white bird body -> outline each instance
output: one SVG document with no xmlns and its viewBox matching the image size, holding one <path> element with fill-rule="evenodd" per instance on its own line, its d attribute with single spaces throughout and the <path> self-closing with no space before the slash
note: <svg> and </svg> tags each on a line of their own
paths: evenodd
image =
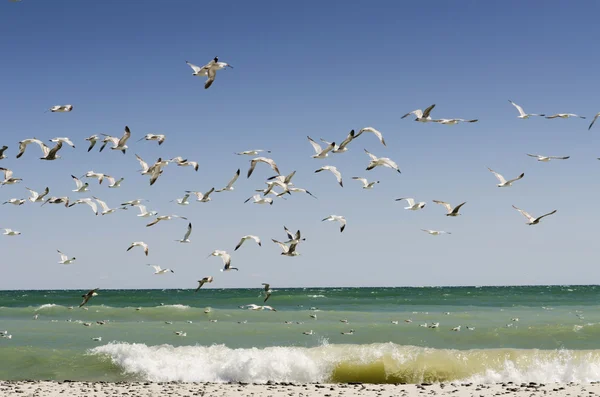
<svg viewBox="0 0 600 397">
<path fill-rule="evenodd" d="M 178 164 L 176 165 L 181 167 L 188 166 L 192 166 L 196 172 L 197 170 L 198 172 L 199 166 L 198 162 L 193 161 L 189 161 L 186 159 L 181 158 L 183 157 L 178 156 L 168 161 Z"/>
<path fill-rule="evenodd" d="M 50 141 L 56 143 L 60 142 L 65 143 L 73 148 L 75 148 L 75 146 L 73 142 L 67 137 L 55 137 L 57 138 L 50 139 Z"/>
<path fill-rule="evenodd" d="M 153 267 L 155 271 L 154 274 L 157 275 L 163 275 L 169 273 L 169 272 L 174 273 L 174 271 L 170 269 L 166 268 L 167 269 L 163 269 L 158 265 L 147 264 L 149 265 L 147 266 L 151 266 Z"/>
<path fill-rule="evenodd" d="M 188 199 L 190 195 L 191 194 L 187 193 L 181 198 L 176 199 L 175 202 L 179 205 L 186 206 L 184 205 L 189 205 L 189 203 Z"/>
<path fill-rule="evenodd" d="M 541 219 L 545 217 L 553 214 L 557 212 L 557 210 L 553 210 L 553 211 L 538 217 L 534 217 L 525 211 L 513 205 L 513 208 L 520 212 L 527 220 L 526 224 L 530 225 L 534 225 L 538 224 L 541 220 Z"/>
<path fill-rule="evenodd" d="M 228 183 L 224 188 L 217 190 L 216 191 L 216 192 L 229 191 L 233 191 L 234 189 L 233 184 L 236 182 L 240 175 L 240 169 L 238 169 L 231 180 Z"/>
<path fill-rule="evenodd" d="M 523 178 L 525 174 L 521 173 L 518 177 L 510 180 L 506 180 L 502 175 L 496 172 L 488 167 L 488 170 L 496 176 L 500 183 L 496 186 L 501 187 L 508 187 L 512 186 L 512 183 Z"/>
<path fill-rule="evenodd" d="M 105 177 L 105 174 L 99 173 L 97 173 L 92 170 L 93 171 L 89 171 L 82 177 L 90 178 L 94 178 L 98 179 L 99 184 L 101 184 Z"/>
<path fill-rule="evenodd" d="M 124 179 L 123 177 L 118 180 L 115 180 L 115 178 L 111 176 L 105 175 L 105 179 L 107 180 L 109 184 L 108 187 L 111 188 L 119 188 Z"/>
<path fill-rule="evenodd" d="M 330 171 L 336 178 L 340 186 L 343 187 L 342 175 L 341 174 L 337 169 L 335 166 L 331 166 L 327 165 L 322 167 L 315 171 L 315 173 L 318 173 L 324 171 Z"/>
<path fill-rule="evenodd" d="M 455 118 L 451 119 L 442 119 L 432 120 L 432 121 L 440 124 L 449 125 L 454 125 L 460 123 L 458 122 L 472 123 L 476 122 L 479 120 L 475 119 L 470 120 Z"/>
<path fill-rule="evenodd" d="M 518 110 L 519 114 L 518 118 L 523 119 L 527 119 L 532 116 L 536 116 L 545 117 L 545 114 L 531 114 L 525 113 L 522 107 L 513 102 L 514 101 L 509 100 L 510 103 Z"/>
<path fill-rule="evenodd" d="M 66 265 L 74 263 L 76 259 L 75 257 L 70 258 L 59 250 L 56 251 L 59 253 L 61 260 L 57 263 Z"/>
<path fill-rule="evenodd" d="M 205 89 L 209 88 L 215 80 L 217 71 L 228 67 L 233 68 L 232 66 L 224 62 L 219 62 L 218 57 L 216 57 L 205 65 L 201 67 L 199 67 L 187 61 L 186 62 L 193 70 L 193 76 L 207 76 L 208 78 L 205 84 Z"/>
<path fill-rule="evenodd" d="M 414 211 L 422 209 L 427 204 L 424 202 L 417 202 L 412 198 L 399 198 L 394 201 L 399 201 L 406 200 L 408 204 L 408 207 L 404 207 L 405 210 L 410 210 Z"/>
<path fill-rule="evenodd" d="M 148 256 L 149 252 L 149 249 L 148 244 L 142 241 L 138 241 L 131 243 L 131 244 L 127 249 L 127 251 L 130 251 L 132 248 L 137 247 L 142 247 L 146 256 Z"/>
<path fill-rule="evenodd" d="M 321 141 L 328 145 L 329 145 L 333 144 L 333 148 L 332 153 L 342 153 L 348 151 L 347 145 L 359 135 L 355 135 L 355 131 L 351 130 L 350 132 L 344 140 L 338 145 L 335 144 L 335 142 L 330 143 L 321 138 Z"/>
<path fill-rule="evenodd" d="M 24 204 L 26 200 L 24 199 L 11 198 L 2 204 L 12 204 L 16 206 L 19 206 Z"/>
<path fill-rule="evenodd" d="M 3 235 L 12 236 L 22 235 L 21 234 L 21 232 L 12 230 L 12 229 L 5 228 L 4 231 Z"/>
<path fill-rule="evenodd" d="M 99 204 L 102 210 L 101 215 L 111 214 L 112 213 L 116 212 L 117 208 L 111 208 L 103 201 L 94 196 L 92 196 L 95 201 Z M 123 207 L 121 207 L 117 209 L 126 209 Z"/>
<path fill-rule="evenodd" d="M 352 177 L 353 180 L 356 180 L 360 181 L 363 185 L 362 189 L 372 189 L 376 184 L 380 183 L 380 181 L 376 181 L 370 182 L 365 178 L 359 177 Z"/>
<path fill-rule="evenodd" d="M 369 156 L 371 160 L 369 164 L 365 170 L 371 170 L 378 166 L 381 166 L 393 169 L 400 173 L 401 172 L 398 166 L 395 162 L 388 158 L 384 157 L 378 157 L 372 154 L 365 149 L 364 148 L 365 153 Z"/>
<path fill-rule="evenodd" d="M 340 223 L 340 232 L 343 232 L 346 226 L 346 222 L 347 224 L 345 217 L 337 215 L 331 215 L 327 217 L 321 220 L 324 221 L 336 221 Z"/>
<path fill-rule="evenodd" d="M 19 178 L 14 178 L 13 175 L 13 171 L 9 169 L 2 167 L 0 167 L 0 171 L 3 171 L 4 175 L 4 180 L 0 181 L 0 185 L 14 184 L 19 182 L 23 179 Z"/>
<path fill-rule="evenodd" d="M 136 215 L 139 217 L 145 217 L 143 218 L 155 216 L 158 214 L 156 211 L 148 211 L 145 205 L 140 205 L 142 204 L 136 206 L 140 209 L 140 214 Z"/>
<path fill-rule="evenodd" d="M 125 154 L 128 147 L 126 144 L 127 140 L 130 138 L 131 134 L 130 130 L 128 126 L 125 126 L 125 130 L 123 136 L 116 141 L 116 143 L 114 137 L 109 136 L 110 140 L 113 144 L 113 147 L 111 147 L 111 150 L 118 150 Z"/>
<path fill-rule="evenodd" d="M 296 251 L 296 248 L 299 243 L 299 241 L 291 241 L 290 245 L 289 246 L 284 243 L 278 241 L 274 239 L 271 240 L 278 245 L 281 249 L 282 250 L 281 255 L 293 257 L 291 256 L 297 256 L 301 255 Z"/>
<path fill-rule="evenodd" d="M 85 139 L 86 141 L 90 142 L 90 145 L 87 150 L 89 153 L 96 144 L 100 138 L 99 137 L 97 134 L 95 134 Z"/>
<path fill-rule="evenodd" d="M 188 225 L 186 232 L 183 238 L 179 240 L 175 240 L 181 243 L 189 243 L 191 242 L 189 238 L 191 234 L 192 230 L 192 224 L 191 221 Z"/>
</svg>

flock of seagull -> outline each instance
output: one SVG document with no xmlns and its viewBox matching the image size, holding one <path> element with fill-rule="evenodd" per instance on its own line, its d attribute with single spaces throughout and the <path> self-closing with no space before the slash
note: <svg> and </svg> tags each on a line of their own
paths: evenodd
<svg viewBox="0 0 600 397">
<path fill-rule="evenodd" d="M 282 175 L 275 161 L 267 156 L 271 151 L 260 149 L 234 153 L 240 156 L 253 156 L 246 176 L 250 178 L 259 163 L 269 167 L 277 174 L 265 182 L 268 187 L 258 190 L 244 202 L 273 205 L 275 199 L 296 193 L 304 193 L 316 198 L 308 189 L 293 186 L 294 171 L 287 175 Z M 54 204 L 63 204 L 67 207 L 85 204 L 97 215 L 106 215 L 137 206 L 140 212 L 137 216 L 144 218 L 155 217 L 146 226 L 151 227 L 159 223 L 175 219 L 188 219 L 178 215 L 160 215 L 155 211 L 149 211 L 140 199 L 128 201 L 115 208 L 109 207 L 106 202 L 95 196 L 73 200 L 66 196 L 49 196 L 51 190 L 47 187 L 40 193 L 28 188 L 30 195 L 28 199 L 31 203 Z M 382 132 L 372 127 L 364 127 L 356 133 L 354 129 L 338 144 L 321 139 L 322 145 L 307 135 L 308 141 L 314 151 L 312 159 L 327 159 L 331 153 L 338 154 L 348 152 L 352 143 L 364 134 L 373 134 L 383 146 L 387 146 Z M 55 145 L 51 146 L 34 137 L 20 141 L 16 158 L 24 156 L 29 146 L 34 144 L 40 148 L 41 160 L 52 161 L 61 158 L 60 153 L 64 145 L 75 148 L 73 141 L 67 137 L 57 137 L 49 140 Z M 153 163 L 148 163 L 136 154 L 134 154 L 141 167 L 140 174 L 149 177 L 149 184 L 154 186 L 168 164 L 175 164 L 179 167 L 191 167 L 197 172 L 199 168 L 198 162 L 178 157 L 170 159 L 159 158 Z M 127 154 L 128 142 L 132 135 L 131 130 L 126 126 L 121 136 L 93 135 L 87 138 L 89 152 L 99 144 L 101 153 L 107 146 L 111 150 Z M 91 170 L 79 177 L 71 175 L 75 185 L 74 194 L 89 192 L 89 179 L 96 179 L 100 185 L 106 180 L 109 188 L 119 188 L 125 180 Z M 414 116 L 414 121 L 422 123 L 438 123 L 444 125 L 454 125 L 460 123 L 476 123 L 479 119 L 445 118 L 434 119 L 431 114 L 437 105 L 433 104 L 424 110 L 417 109 L 404 114 L 401 119 Z M 222 189 L 212 188 L 206 192 L 186 191 L 183 197 L 171 200 L 182 206 L 190 205 L 190 197 L 195 196 L 197 201 L 205 203 L 211 201 L 211 194 L 234 190 L 234 185 L 241 173 L 240 168 Z M 205 90 L 212 86 L 216 78 L 217 71 L 233 67 L 227 63 L 219 61 L 217 56 L 201 68 L 187 61 L 193 72 L 193 76 L 206 77 Z M 271 240 L 280 247 L 282 256 L 299 256 L 298 247 L 305 240 L 299 229 L 294 233 L 284 226 L 287 241 Z M 389 168 L 401 174 L 399 166 L 390 158 L 377 156 L 364 149 L 369 160 L 366 172 L 378 167 Z M 543 117 L 548 119 L 563 118 L 586 118 L 572 113 L 560 113 L 548 116 L 542 114 L 526 113 L 521 106 L 509 100 L 519 113 L 518 118 Z M 231 254 L 223 250 L 214 250 L 207 257 L 220 257 L 223 263 L 222 273 L 239 269 L 231 266 Z M 432 202 L 441 205 L 446 211 L 446 216 L 457 217 L 466 202 L 454 205 L 438 199 Z M 326 165 L 316 168 L 315 173 L 328 173 L 334 176 L 340 187 L 344 187 L 342 174 L 335 166 Z M 0 182 L 0 186 L 17 184 L 23 180 L 15 176 L 11 169 L 0 167 L 5 177 Z M 499 180 L 498 187 L 509 187 L 524 177 L 524 172 L 512 179 L 507 179 L 499 173 L 487 168 Z M 555 214 L 557 210 L 536 217 L 513 205 L 526 219 L 528 225 L 537 225 L 545 217 Z M 417 211 L 426 207 L 426 202 L 417 202 L 413 197 L 401 197 L 395 201 L 405 200 L 408 205 L 404 210 Z M 332 214 L 322 219 L 323 222 L 337 222 L 342 233 L 348 223 L 344 216 Z M 148 133 L 137 141 L 155 141 L 160 146 L 166 141 L 166 135 Z M 240 249 L 245 242 L 252 241 L 262 247 L 261 239 L 253 234 L 242 236 L 234 251 Z M 55 105 L 45 111 L 53 113 L 68 113 L 73 111 L 74 105 Z M 526 153 L 541 162 L 555 160 L 566 160 L 570 156 L 552 156 Z M 363 189 L 373 189 L 380 181 L 371 181 L 363 177 L 355 176 L 351 179 L 360 182 Z M 130 244 L 126 251 L 139 247 L 148 257 L 149 245 L 142 241 L 135 241 Z M 57 250 L 60 257 L 59 264 L 68 265 L 75 263 L 77 259 Z M 193 224 L 189 221 L 183 238 L 175 240 L 181 243 L 189 243 Z M 171 269 L 150 264 L 157 276 L 175 272 Z M 97 296 L 98 287 L 84 294 L 80 307 L 85 305 L 92 297 Z M 196 292 L 204 285 L 213 282 L 213 276 L 207 276 L 199 280 Z M 27 199 L 11 198 L 2 204 L 23 205 Z M 429 234 L 435 236 L 451 233 L 440 230 L 420 229 Z M 265 303 L 271 296 L 270 285 L 264 283 Z M 9 236 L 20 236 L 20 232 L 5 228 L 3 234 Z M 0 160 L 6 158 L 7 145 L 0 148 Z M 254 306 L 252 310 L 275 310 L 267 306 Z M 593 119 L 588 129 L 592 128 L 600 112 Z"/>
</svg>

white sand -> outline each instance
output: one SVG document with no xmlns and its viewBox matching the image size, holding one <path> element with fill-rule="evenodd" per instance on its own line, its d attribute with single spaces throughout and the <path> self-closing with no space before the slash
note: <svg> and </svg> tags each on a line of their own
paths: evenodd
<svg viewBox="0 0 600 397">
<path fill-rule="evenodd" d="M 414 396 L 440 396 L 469 397 L 510 395 L 511 396 L 589 396 L 600 395 L 600 383 L 580 385 L 576 384 L 518 384 L 506 383 L 491 385 L 481 385 L 452 383 L 428 385 L 324 384 L 268 384 L 264 385 L 252 384 L 181 383 L 173 382 L 158 383 L 144 382 L 131 383 L 69 382 L 41 382 L 31 381 L 14 382 L 0 381 L 0 397 L 104 397 L 108 396 L 151 397 L 165 396 L 178 397 L 190 396 L 261 397 L 299 397 L 322 396 L 326 397 L 349 396 L 378 396 L 382 397 L 393 396 L 409 397 Z"/>
</svg>

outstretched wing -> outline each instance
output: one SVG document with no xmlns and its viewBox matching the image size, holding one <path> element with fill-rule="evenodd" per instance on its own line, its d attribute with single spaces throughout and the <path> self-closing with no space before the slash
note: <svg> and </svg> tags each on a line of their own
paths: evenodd
<svg viewBox="0 0 600 397">
<path fill-rule="evenodd" d="M 521 213 L 529 222 L 532 222 L 536 219 L 530 215 L 530 214 L 523 210 L 513 205 L 512 206 L 512 207 Z"/>
<path fill-rule="evenodd" d="M 494 174 L 496 178 L 500 181 L 501 184 L 505 184 L 507 182 L 504 177 L 500 174 L 496 172 L 490 168 L 488 166 L 488 170 Z"/>
</svg>

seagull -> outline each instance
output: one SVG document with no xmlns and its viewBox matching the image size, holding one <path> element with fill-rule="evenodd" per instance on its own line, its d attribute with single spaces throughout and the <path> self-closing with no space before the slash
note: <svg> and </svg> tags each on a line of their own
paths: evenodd
<svg viewBox="0 0 600 397">
<path fill-rule="evenodd" d="M 111 188 L 119 188 L 121 183 L 125 180 L 124 179 L 123 177 L 118 180 L 115 180 L 115 178 L 111 176 L 107 175 L 105 175 L 105 177 L 108 181 L 109 183 L 108 187 Z"/>
<path fill-rule="evenodd" d="M 446 208 L 447 212 L 446 216 L 457 217 L 455 216 L 461 215 L 459 212 L 460 208 L 467 202 L 464 202 L 453 208 L 451 206 L 449 203 L 437 200 L 433 200 L 434 203 L 443 205 Z"/>
<path fill-rule="evenodd" d="M 356 138 L 362 134 L 364 132 L 370 132 L 374 134 L 385 147 L 386 145 L 386 144 L 381 132 L 377 130 L 372 127 L 366 127 L 362 129 L 361 129 L 357 135 L 354 137 Z"/>
<path fill-rule="evenodd" d="M 570 158 L 570 156 L 546 156 L 534 154 L 531 154 L 527 153 L 527 156 L 537 158 L 538 161 L 544 162 L 548 162 L 553 159 L 565 160 Z"/>
<path fill-rule="evenodd" d="M 96 341 L 102 341 L 102 337 L 92 337 L 91 340 Z"/>
<path fill-rule="evenodd" d="M 120 205 L 125 206 L 135 206 L 139 205 L 144 201 L 148 201 L 150 200 L 140 199 L 135 199 L 133 200 L 132 200 L 125 202 Z"/>
<path fill-rule="evenodd" d="M 157 216 L 157 218 L 153 221 L 145 226 L 148 227 L 149 227 L 154 225 L 161 221 L 165 221 L 170 220 L 174 218 L 180 218 L 186 220 L 187 220 L 187 218 L 182 216 L 174 215 L 164 215 L 162 216 Z"/>
<path fill-rule="evenodd" d="M 187 159 L 183 159 L 183 158 L 179 156 L 169 160 L 169 162 L 173 162 L 177 164 L 179 166 L 192 166 L 196 172 L 197 171 L 198 171 L 199 166 L 197 162 L 193 161 L 188 161 Z M 141 158 L 138 157 L 139 160 L 142 161 Z"/>
<path fill-rule="evenodd" d="M 272 152 L 268 150 L 259 149 L 255 150 L 251 150 L 234 153 L 234 154 L 239 155 L 250 155 L 254 156 L 259 155 L 261 152 L 270 153 Z"/>
<path fill-rule="evenodd" d="M 208 276 L 206 277 L 205 277 L 200 280 L 198 280 L 199 285 L 194 292 L 198 292 L 199 289 L 206 283 L 212 283 L 213 279 L 213 277 L 212 276 Z"/>
<path fill-rule="evenodd" d="M 296 248 L 298 244 L 298 242 L 293 242 L 288 246 L 284 243 L 278 241 L 274 239 L 272 239 L 273 242 L 279 245 L 279 246 L 282 250 L 281 255 L 288 256 L 296 256 L 300 255 L 296 250 Z"/>
<path fill-rule="evenodd" d="M 12 204 L 18 206 L 19 206 L 24 204 L 26 200 L 24 199 L 11 198 L 3 203 L 4 204 Z"/>
<path fill-rule="evenodd" d="M 329 152 L 334 149 L 335 145 L 335 142 L 330 143 L 329 142 L 327 147 L 323 149 L 322 147 L 309 136 L 306 136 L 313 147 L 313 148 L 316 154 L 310 157 L 320 159 L 322 159 L 327 157 Z"/>
<path fill-rule="evenodd" d="M 4 171 L 4 180 L 0 182 L 0 185 L 13 184 L 14 184 L 19 182 L 23 180 L 20 178 L 14 178 L 13 175 L 13 171 L 9 169 L 2 167 L 0 167 L 0 171 Z"/>
<path fill-rule="evenodd" d="M 292 193 L 296 192 L 305 193 L 311 196 L 316 199 L 317 199 L 317 197 L 307 190 L 303 188 L 299 188 L 292 186 L 288 186 L 288 192 Z M 282 193 L 281 194 L 281 195 L 285 193 L 286 192 Z"/>
<path fill-rule="evenodd" d="M 423 231 L 431 235 L 437 236 L 443 234 L 451 234 L 450 232 L 442 231 L 433 230 L 427 229 L 420 229 Z"/>
<path fill-rule="evenodd" d="M 311 331 L 304 331 L 303 334 L 306 335 L 312 335 L 314 334 L 313 330 L 309 330 Z"/>
<path fill-rule="evenodd" d="M 412 198 L 399 198 L 394 201 L 399 201 L 406 200 L 408 204 L 408 207 L 404 207 L 404 209 L 414 211 L 422 209 L 426 204 L 425 202 L 417 202 Z"/>
<path fill-rule="evenodd" d="M 125 209 L 124 207 L 116 208 L 113 209 L 109 208 L 107 204 L 103 201 L 94 196 L 92 196 L 95 201 L 99 204 L 102 209 L 101 215 L 105 215 L 108 214 L 113 213 L 118 209 Z"/>
<path fill-rule="evenodd" d="M 90 142 L 90 145 L 87 150 L 89 153 L 96 144 L 99 139 L 99 136 L 95 134 L 85 139 L 85 140 Z"/>
<path fill-rule="evenodd" d="M 157 212 L 155 211 L 147 211 L 147 210 L 146 206 L 142 205 L 137 205 L 140 211 L 140 214 L 136 215 L 139 217 L 149 217 L 157 215 Z"/>
<path fill-rule="evenodd" d="M 375 185 L 376 184 L 380 183 L 380 181 L 376 181 L 370 182 L 365 178 L 359 177 L 352 177 L 352 179 L 360 181 L 363 185 L 363 189 L 372 189 Z"/>
<path fill-rule="evenodd" d="M 102 152 L 106 146 L 110 143 L 114 146 L 118 145 L 119 139 L 118 137 L 111 136 L 106 134 L 102 134 L 104 137 L 102 141 L 103 143 L 99 150 L 99 152 Z"/>
<path fill-rule="evenodd" d="M 589 124 L 588 130 L 590 130 L 594 124 L 596 120 L 600 115 L 600 112 L 598 112 L 594 117 L 590 125 Z"/>
<path fill-rule="evenodd" d="M 261 241 L 259 237 L 254 235 L 246 235 L 242 237 L 240 241 L 235 248 L 234 251 L 238 250 L 241 246 L 246 240 L 253 240 L 260 246 L 262 246 Z"/>
<path fill-rule="evenodd" d="M 215 191 L 215 188 L 213 187 L 207 192 L 203 194 L 202 192 L 196 191 L 186 191 L 186 193 L 192 193 L 196 195 L 197 199 L 196 201 L 203 202 L 208 202 L 212 200 L 210 197 L 209 197 L 211 193 Z"/>
<path fill-rule="evenodd" d="M 174 273 L 174 271 L 170 269 L 166 268 L 167 269 L 161 269 L 161 267 L 157 265 L 148 264 L 148 266 L 152 266 L 153 267 L 155 271 L 154 274 L 157 275 L 161 275 L 165 274 L 169 272 Z"/>
<path fill-rule="evenodd" d="M 321 220 L 324 221 L 335 221 L 339 222 L 341 226 L 340 228 L 340 232 L 343 232 L 345 228 L 346 224 L 346 219 L 342 216 L 335 215 L 331 215 L 327 217 Z"/>
<path fill-rule="evenodd" d="M 5 145 L 0 148 L 0 160 L 6 158 L 6 155 L 4 153 L 8 148 L 9 147 Z"/>
<path fill-rule="evenodd" d="M 125 126 L 125 130 L 123 136 L 115 143 L 114 139 L 113 142 L 114 146 L 110 148 L 113 150 L 118 150 L 122 151 L 123 154 L 126 154 L 126 151 L 128 147 L 126 144 L 127 140 L 130 138 L 131 134 L 130 130 L 128 126 Z"/>
<path fill-rule="evenodd" d="M 273 203 L 273 199 L 271 198 L 264 198 L 266 197 L 261 198 L 260 195 L 256 194 L 244 201 L 244 203 L 246 203 L 252 199 L 254 204 L 267 204 L 272 205 Z"/>
<path fill-rule="evenodd" d="M 105 174 L 99 173 L 97 173 L 92 170 L 93 171 L 89 171 L 81 177 L 92 178 L 97 178 L 99 183 L 100 184 L 101 184 L 105 177 Z"/>
<path fill-rule="evenodd" d="M 205 89 L 207 89 L 211 86 L 215 79 L 217 70 L 224 69 L 228 67 L 233 68 L 232 66 L 224 62 L 218 62 L 218 56 L 202 67 L 199 67 L 187 61 L 186 62 L 194 71 L 193 76 L 209 76 L 205 84 Z"/>
<path fill-rule="evenodd" d="M 66 105 L 57 105 L 53 106 L 46 111 L 55 112 L 69 112 L 73 110 L 73 105 L 68 104 Z"/>
<path fill-rule="evenodd" d="M 64 203 L 67 208 L 69 204 L 69 198 L 67 197 L 54 197 L 54 196 L 49 198 L 40 206 L 43 206 L 48 203 L 53 204 L 60 204 Z"/>
<path fill-rule="evenodd" d="M 302 241 L 303 241 L 307 240 L 305 238 L 301 238 L 301 233 L 299 229 L 295 234 L 293 234 L 289 231 L 285 225 L 284 226 L 284 231 L 285 231 L 287 235 L 289 240 L 284 243 L 286 244 L 290 243 L 294 243 L 298 244 Z"/>
<path fill-rule="evenodd" d="M 525 113 L 522 107 L 513 102 L 514 101 L 509 100 L 510 103 L 518 110 L 519 114 L 518 118 L 523 119 L 527 119 L 532 116 L 536 116 L 545 117 L 545 114 L 529 114 Z"/>
<path fill-rule="evenodd" d="M 351 331 L 345 332 L 341 332 L 342 335 L 353 335 L 355 331 L 354 329 L 349 330 Z"/>
<path fill-rule="evenodd" d="M 455 118 L 453 119 L 445 119 L 431 120 L 434 122 L 447 125 L 454 125 L 459 123 L 460 122 L 473 123 L 478 121 L 478 119 L 474 119 L 470 120 L 460 119 Z"/>
<path fill-rule="evenodd" d="M 327 165 L 322 167 L 315 171 L 315 173 L 318 173 L 325 170 L 333 173 L 341 187 L 343 187 L 342 175 L 341 174 L 337 169 L 335 166 L 331 166 Z"/>
<path fill-rule="evenodd" d="M 148 244 L 142 241 L 137 241 L 132 243 L 126 251 L 130 251 L 132 248 L 137 247 L 142 247 L 144 250 L 145 255 L 148 256 L 149 252 L 149 249 Z"/>
<path fill-rule="evenodd" d="M 41 194 L 29 188 L 25 188 L 30 191 L 31 197 L 29 197 L 29 201 L 33 203 L 34 202 L 42 202 L 44 198 L 48 193 L 49 195 L 49 189 L 47 186 L 42 194 Z"/>
<path fill-rule="evenodd" d="M 58 137 L 51 139 L 48 141 L 56 143 L 60 142 L 65 143 L 73 148 L 75 148 L 75 146 L 71 140 L 67 137 Z"/>
<path fill-rule="evenodd" d="M 388 158 L 384 157 L 379 158 L 369 152 L 365 149 L 364 150 L 371 159 L 370 163 L 369 164 L 366 169 L 367 170 L 371 170 L 378 166 L 382 166 L 394 169 L 395 170 L 399 173 L 401 173 L 398 166 L 395 162 Z"/>
<path fill-rule="evenodd" d="M 178 205 L 183 205 L 181 206 L 189 205 L 189 203 L 188 199 L 190 195 L 191 194 L 187 193 L 181 198 L 179 198 L 175 200 Z M 173 201 L 172 199 L 171 201 Z"/>
<path fill-rule="evenodd" d="M 583 119 L 586 119 L 586 117 L 577 115 L 578 114 L 566 113 L 558 113 L 560 114 L 555 114 L 550 116 L 546 116 L 547 119 L 561 118 L 565 119 L 571 117 L 575 117 Z"/>
<path fill-rule="evenodd" d="M 78 192 L 79 193 L 88 191 L 89 184 L 86 182 L 85 184 L 79 179 L 73 175 L 71 175 L 76 185 L 76 189 L 71 191 L 76 192 Z"/>
<path fill-rule="evenodd" d="M 22 233 L 18 231 L 14 231 L 11 229 L 5 228 L 4 231 L 3 235 L 12 236 L 22 235 L 20 234 Z"/>
<path fill-rule="evenodd" d="M 215 191 L 217 192 L 230 191 L 234 190 L 233 185 L 239 177 L 240 175 L 240 169 L 238 169 L 231 180 L 230 179 L 229 183 L 223 188 Z"/>
<path fill-rule="evenodd" d="M 347 145 L 354 139 L 359 135 L 355 135 L 355 131 L 351 130 L 349 134 L 347 136 L 342 142 L 339 146 L 334 143 L 330 143 L 321 138 L 321 141 L 328 145 L 333 144 L 334 146 L 332 153 L 342 153 L 347 151 L 348 150 Z"/>
<path fill-rule="evenodd" d="M 247 176 L 249 178 L 253 172 L 257 164 L 257 163 L 262 162 L 269 165 L 277 174 L 280 174 L 279 170 L 276 164 L 272 159 L 264 157 L 257 157 L 251 160 L 250 159 L 251 165 L 248 171 Z"/>
<path fill-rule="evenodd" d="M 98 294 L 96 291 L 100 288 L 96 288 L 94 289 L 89 291 L 85 294 L 81 296 L 84 298 L 82 302 L 79 306 L 80 307 L 84 306 L 91 298 L 98 295 Z"/>
<path fill-rule="evenodd" d="M 25 152 L 26 149 L 28 145 L 34 143 L 38 144 L 42 149 L 45 145 L 41 140 L 34 138 L 29 138 L 21 141 L 19 141 L 19 152 L 16 157 L 16 158 L 20 158 Z"/>
<path fill-rule="evenodd" d="M 76 259 L 75 257 L 71 258 L 70 258 L 59 250 L 56 251 L 59 253 L 61 260 L 57 263 L 67 265 L 69 264 L 72 264 Z"/>
<path fill-rule="evenodd" d="M 174 331 L 175 335 L 182 337 L 188 336 L 187 335 L 187 333 L 182 331 Z"/>
<path fill-rule="evenodd" d="M 187 230 L 182 240 L 174 240 L 182 243 L 190 243 L 189 236 L 191 235 L 192 229 L 192 225 L 191 221 L 188 225 Z"/>
<path fill-rule="evenodd" d="M 138 140 L 138 142 L 144 140 L 150 141 L 155 140 L 153 141 L 158 141 L 159 147 L 165 140 L 165 135 L 161 134 L 153 134 L 149 133 L 145 135 L 145 136 Z"/>
<path fill-rule="evenodd" d="M 416 116 L 416 119 L 413 121 L 424 122 L 428 122 L 433 121 L 430 115 L 431 112 L 436 105 L 432 103 L 432 105 L 425 109 L 425 111 L 418 109 L 412 111 L 402 116 L 401 119 L 403 119 L 412 114 Z"/>
<path fill-rule="evenodd" d="M 512 183 L 523 178 L 525 174 L 521 173 L 518 177 L 507 181 L 502 175 L 496 172 L 488 167 L 488 170 L 494 174 L 499 181 L 501 183 L 496 186 L 501 187 L 507 187 L 512 186 Z"/>
<path fill-rule="evenodd" d="M 517 207 L 513 205 L 513 208 L 520 212 L 528 221 L 527 224 L 530 225 L 535 225 L 539 223 L 541 219 L 545 217 L 553 214 L 557 212 L 557 210 L 548 213 L 543 215 L 536 218 L 531 215 L 525 211 L 520 209 Z"/>
<path fill-rule="evenodd" d="M 457 326 L 451 329 L 452 331 L 456 331 L 457 332 L 461 330 L 461 325 Z"/>
<path fill-rule="evenodd" d="M 90 198 L 82 198 L 84 199 L 79 199 L 72 203 L 67 206 L 70 207 L 71 207 L 77 204 L 87 204 L 92 210 L 95 214 L 96 215 L 98 215 L 98 212 L 96 203 Z"/>
<path fill-rule="evenodd" d="M 263 287 L 264 285 L 264 290 L 265 298 L 263 302 L 264 303 L 269 299 L 272 293 L 271 289 L 270 288 L 270 284 L 266 283 L 262 283 Z"/>
<path fill-rule="evenodd" d="M 219 271 L 223 271 L 221 272 L 227 271 L 234 270 L 238 271 L 240 269 L 231 267 L 231 257 L 226 251 L 220 250 L 214 250 L 209 256 L 219 256 L 223 259 L 224 268 Z"/>
<path fill-rule="evenodd" d="M 39 158 L 42 160 L 46 160 L 50 161 L 55 160 L 61 157 L 62 156 L 57 155 L 58 149 L 59 151 L 62 147 L 63 143 L 62 142 L 58 142 L 51 150 L 49 147 L 42 143 L 41 147 L 44 155 L 44 157 Z"/>
</svg>

